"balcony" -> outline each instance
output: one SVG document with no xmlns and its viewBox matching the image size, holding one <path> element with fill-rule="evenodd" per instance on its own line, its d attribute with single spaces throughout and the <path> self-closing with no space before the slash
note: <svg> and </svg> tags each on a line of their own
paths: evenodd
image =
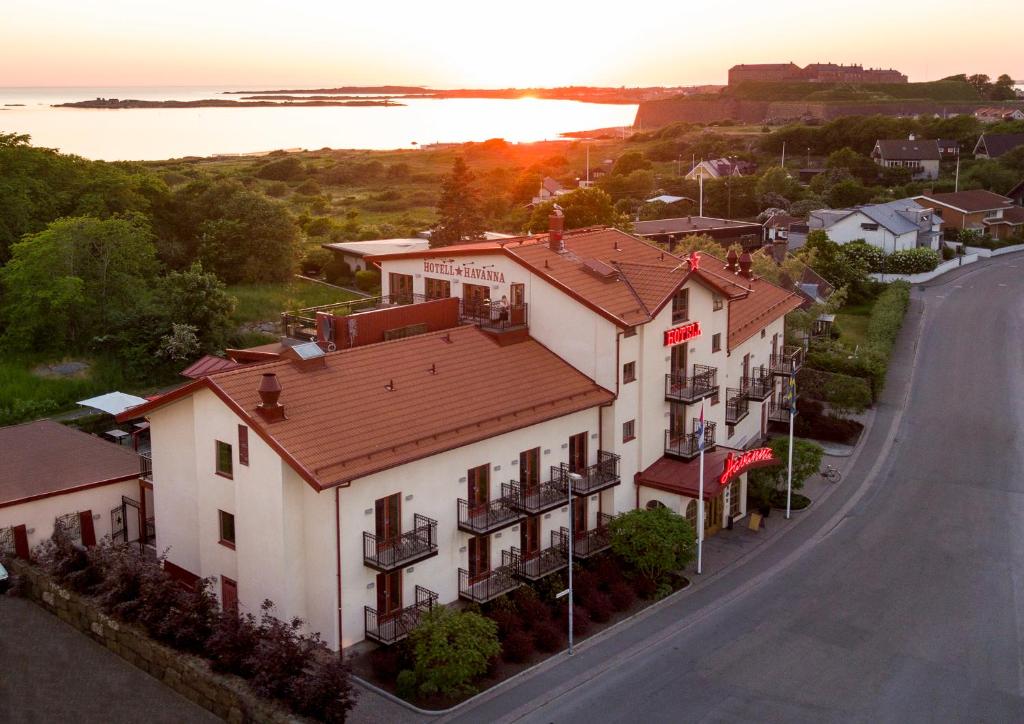
<svg viewBox="0 0 1024 724">
<path fill-rule="evenodd" d="M 390 538 L 384 538 L 368 532 L 364 532 L 364 565 L 382 572 L 387 572 L 410 565 L 433 556 L 438 553 L 437 532 L 437 521 L 416 513 L 414 517 L 414 529 Z"/>
<path fill-rule="evenodd" d="M 364 607 L 364 629 L 366 638 L 383 645 L 391 645 L 407 637 L 411 630 L 415 628 L 423 614 L 431 610 L 437 602 L 439 594 L 417 585 L 415 589 L 416 603 L 389 614 L 380 615 L 377 610 L 368 606 Z"/>
<path fill-rule="evenodd" d="M 282 333 L 285 337 L 310 341 L 317 339 L 317 313 L 323 312 L 339 316 L 348 316 L 358 313 L 429 301 L 424 295 L 407 293 L 386 295 L 370 298 L 361 298 L 337 303 L 306 308 L 281 313 Z"/>
<path fill-rule="evenodd" d="M 574 531 L 572 551 L 573 557 L 577 559 L 587 559 L 611 547 L 611 532 L 608 524 L 613 517 L 603 513 L 598 513 L 597 527 L 584 531 Z M 564 527 L 560 530 L 568 540 L 568 530 Z"/>
<path fill-rule="evenodd" d="M 759 401 L 763 401 L 771 396 L 774 387 L 773 378 L 761 371 L 760 373 L 753 376 L 741 378 L 741 387 L 748 400 Z"/>
<path fill-rule="evenodd" d="M 458 526 L 461 531 L 477 535 L 489 534 L 515 524 L 522 518 L 522 514 L 510 498 L 502 497 L 486 503 L 472 505 L 465 499 L 458 499 Z"/>
<path fill-rule="evenodd" d="M 490 571 L 471 577 L 468 571 L 464 569 L 459 569 L 459 597 L 472 602 L 485 603 L 509 592 L 520 586 L 521 582 L 516 576 L 517 570 L 512 565 L 503 565 Z"/>
<path fill-rule="evenodd" d="M 563 484 L 554 481 L 541 483 L 534 485 L 525 485 L 516 481 L 502 484 L 503 498 L 509 501 L 514 508 L 526 515 L 536 515 L 567 504 L 567 492 Z"/>
<path fill-rule="evenodd" d="M 499 332 L 525 328 L 528 326 L 528 304 L 524 303 L 513 306 L 499 302 L 475 302 L 471 300 L 460 300 L 460 317 L 463 322 L 475 324 L 486 331 Z"/>
<path fill-rule="evenodd" d="M 688 403 L 693 403 L 718 392 L 717 375 L 717 368 L 704 365 L 694 364 L 693 369 L 693 375 L 689 377 L 673 374 L 667 374 L 665 380 L 665 396 L 667 400 Z"/>
<path fill-rule="evenodd" d="M 788 376 L 794 375 L 798 372 L 802 365 L 804 356 L 804 349 L 801 347 L 790 347 L 788 346 L 783 348 L 783 352 L 770 355 L 770 369 L 772 374 Z"/>
<path fill-rule="evenodd" d="M 726 392 L 726 409 L 725 420 L 727 425 L 736 425 L 748 415 L 749 411 L 749 401 L 744 391 L 737 389 L 728 388 Z"/>
<path fill-rule="evenodd" d="M 666 455 L 684 459 L 693 459 L 700 454 L 698 435 L 694 433 L 684 434 L 674 433 L 670 430 L 665 430 L 665 446 L 664 451 Z M 715 423 L 706 421 L 704 440 L 706 452 L 715 447 Z"/>
<path fill-rule="evenodd" d="M 790 409 L 784 405 L 781 391 L 772 396 L 770 400 L 769 407 L 768 419 L 773 422 L 779 422 L 788 424 L 790 421 Z"/>
<path fill-rule="evenodd" d="M 620 456 L 603 450 L 598 450 L 598 462 L 578 472 L 582 479 L 574 483 L 573 494 L 583 496 L 593 494 L 616 485 L 620 484 L 619 467 Z M 558 466 L 551 466 L 551 476 L 553 484 L 559 485 L 566 494 L 570 471 L 569 464 L 563 463 Z"/>
<path fill-rule="evenodd" d="M 560 532 L 551 531 L 552 543 L 551 547 L 542 550 L 527 558 L 522 557 L 520 549 L 514 547 L 509 551 L 502 551 L 502 560 L 504 565 L 511 566 L 517 576 L 528 581 L 537 581 L 544 577 L 567 567 L 568 563 L 567 544 L 563 542 Z"/>
<path fill-rule="evenodd" d="M 146 482 L 153 483 L 153 474 L 151 453 L 139 453 L 140 473 L 140 478 Z"/>
</svg>

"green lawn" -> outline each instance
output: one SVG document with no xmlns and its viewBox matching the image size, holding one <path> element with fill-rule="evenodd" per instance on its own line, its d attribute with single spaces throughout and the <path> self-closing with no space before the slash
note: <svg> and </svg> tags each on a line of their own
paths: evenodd
<svg viewBox="0 0 1024 724">
<path fill-rule="evenodd" d="M 132 393 L 138 392 L 131 386 L 126 384 L 118 367 L 103 359 L 75 358 L 75 360 L 89 362 L 92 366 L 86 375 L 80 378 L 42 377 L 31 372 L 37 365 L 64 361 L 59 359 L 46 359 L 37 355 L 6 355 L 0 362 L 0 426 L 49 415 L 74 408 L 78 400 L 117 390 Z"/>
<path fill-rule="evenodd" d="M 345 301 L 356 298 L 356 295 L 320 284 L 296 280 L 280 283 L 244 284 L 229 286 L 226 290 L 239 301 L 234 314 L 235 321 L 239 324 L 268 321 L 278 321 L 282 312 L 290 310 Z"/>
<path fill-rule="evenodd" d="M 867 331 L 873 302 L 860 305 L 851 305 L 844 307 L 836 315 L 836 323 L 840 330 L 840 341 L 852 349 L 859 345 L 865 345 L 867 338 Z"/>
</svg>

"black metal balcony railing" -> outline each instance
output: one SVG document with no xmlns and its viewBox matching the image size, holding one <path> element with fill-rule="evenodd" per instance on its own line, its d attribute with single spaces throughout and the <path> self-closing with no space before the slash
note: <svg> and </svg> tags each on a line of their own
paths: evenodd
<svg viewBox="0 0 1024 724">
<path fill-rule="evenodd" d="M 364 564 L 373 569 L 384 572 L 407 566 L 438 554 L 437 521 L 416 513 L 414 517 L 414 528 L 410 531 L 386 538 L 364 531 Z"/>
<path fill-rule="evenodd" d="M 718 389 L 717 376 L 717 368 L 704 365 L 694 364 L 693 369 L 693 375 L 689 377 L 676 374 L 667 374 L 665 380 L 665 395 L 666 399 L 688 403 L 694 402 L 716 393 Z"/>
<path fill-rule="evenodd" d="M 151 453 L 139 453 L 140 471 L 140 476 L 142 480 L 152 483 L 153 481 L 153 473 Z"/>
<path fill-rule="evenodd" d="M 491 533 L 514 524 L 522 518 L 522 514 L 510 498 L 502 497 L 485 503 L 477 504 L 471 504 L 465 499 L 458 499 L 458 526 L 460 530 L 478 535 Z"/>
<path fill-rule="evenodd" d="M 507 593 L 513 590 L 521 585 L 516 569 L 510 565 L 503 565 L 492 570 L 473 576 L 466 569 L 459 569 L 459 597 L 467 600 L 479 603 L 484 603 Z"/>
<path fill-rule="evenodd" d="M 749 401 L 743 390 L 728 388 L 726 394 L 726 412 L 725 419 L 727 425 L 736 425 L 748 415 L 749 411 Z"/>
<path fill-rule="evenodd" d="M 596 527 L 585 531 L 573 531 L 573 538 L 572 553 L 574 558 L 581 559 L 588 558 L 611 547 L 611 532 L 608 525 L 613 516 L 599 512 Z M 560 529 L 567 540 L 568 530 L 564 527 Z"/>
<path fill-rule="evenodd" d="M 438 594 L 418 585 L 415 588 L 416 603 L 389 614 L 381 614 L 375 609 L 368 606 L 364 606 L 364 629 L 366 638 L 384 645 L 393 644 L 407 637 L 411 631 L 418 623 L 422 615 L 432 609 L 438 600 Z"/>
<path fill-rule="evenodd" d="M 783 402 L 783 393 L 779 392 L 771 397 L 769 404 L 768 420 L 775 422 L 790 423 L 790 408 Z"/>
<path fill-rule="evenodd" d="M 670 430 L 665 430 L 665 454 L 686 459 L 691 459 L 698 456 L 700 452 L 698 435 L 694 433 L 676 433 Z M 715 447 L 715 423 L 706 421 L 704 439 L 706 452 Z"/>
<path fill-rule="evenodd" d="M 573 495 L 589 495 L 614 486 L 620 484 L 619 465 L 620 456 L 607 451 L 598 450 L 598 462 L 577 472 L 582 478 L 574 483 Z M 551 466 L 551 475 L 552 481 L 567 493 L 567 487 L 571 470 L 567 463 L 563 463 L 558 466 Z"/>
<path fill-rule="evenodd" d="M 567 546 L 561 544 L 561 538 L 552 530 L 552 546 L 530 555 L 524 556 L 519 548 L 514 547 L 510 550 L 502 551 L 502 557 L 503 565 L 510 566 L 521 579 L 535 581 L 568 566 L 568 559 Z"/>
<path fill-rule="evenodd" d="M 503 304 L 499 301 L 481 302 L 470 300 L 460 300 L 460 316 L 463 321 L 475 324 L 483 329 L 498 331 L 522 328 L 528 326 L 528 304 L 524 303 L 513 306 L 508 304 Z"/>
<path fill-rule="evenodd" d="M 788 346 L 783 348 L 782 352 L 770 355 L 770 367 L 773 374 L 784 375 L 793 375 L 797 373 L 802 366 L 804 355 L 804 351 L 803 347 L 798 347 Z"/>
<path fill-rule="evenodd" d="M 531 485 L 527 485 L 514 480 L 502 485 L 503 498 L 510 501 L 511 505 L 521 512 L 528 515 L 536 515 L 567 504 L 567 492 L 564 486 L 557 482 L 547 482 Z"/>
<path fill-rule="evenodd" d="M 741 378 L 741 387 L 749 400 L 762 401 L 768 398 L 772 394 L 774 385 L 772 377 L 764 373 L 764 371 L 757 371 L 754 375 Z"/>
</svg>

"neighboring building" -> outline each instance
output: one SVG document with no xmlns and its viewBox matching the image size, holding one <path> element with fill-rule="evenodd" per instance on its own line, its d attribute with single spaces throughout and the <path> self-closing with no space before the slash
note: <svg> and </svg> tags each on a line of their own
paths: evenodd
<svg viewBox="0 0 1024 724">
<path fill-rule="evenodd" d="M 974 114 L 977 119 L 983 123 L 995 123 L 1005 121 L 1017 121 L 1024 120 L 1024 110 L 1017 108 L 1008 108 L 986 107 L 975 110 Z"/>
<path fill-rule="evenodd" d="M 105 536 L 128 542 L 147 542 L 153 535 L 152 489 L 148 474 L 148 460 L 127 448 L 49 419 L 0 428 L 0 550 L 26 558 L 32 548 L 52 535 L 55 525 L 61 525 L 73 539 L 89 547 Z"/>
<path fill-rule="evenodd" d="M 720 159 L 702 160 L 689 171 L 685 178 L 690 180 L 709 179 L 718 179 L 733 176 L 739 176 L 750 175 L 756 171 L 756 164 L 732 158 L 718 158 Z"/>
<path fill-rule="evenodd" d="M 1010 134 L 991 134 L 983 133 L 976 144 L 973 152 L 976 158 L 984 158 L 995 159 L 1014 149 L 1024 145 L 1024 133 Z"/>
<path fill-rule="evenodd" d="M 941 239 L 942 218 L 926 205 L 918 203 L 918 199 L 903 199 L 883 204 L 868 205 L 845 209 L 826 209 L 811 212 L 808 221 L 809 230 L 823 229 L 834 243 L 844 244 L 859 240 L 881 249 L 886 253 L 921 247 L 937 250 Z"/>
<path fill-rule="evenodd" d="M 697 216 L 684 217 L 634 222 L 633 227 L 636 235 L 667 246 L 670 251 L 674 251 L 676 243 L 687 236 L 702 235 L 710 236 L 723 245 L 723 250 L 733 243 L 739 243 L 745 250 L 751 250 L 760 246 L 762 231 L 761 225 L 754 222 L 749 222 Z"/>
<path fill-rule="evenodd" d="M 915 180 L 933 180 L 939 177 L 940 155 L 939 146 L 935 140 L 917 139 L 912 135 L 908 140 L 878 140 L 870 155 L 878 165 L 889 168 L 905 168 L 910 169 Z"/>
<path fill-rule="evenodd" d="M 1006 195 L 1015 205 L 1024 207 L 1024 178 L 1019 183 L 1012 188 Z"/>
<path fill-rule="evenodd" d="M 964 229 L 977 231 L 997 239 L 1024 235 L 1024 210 L 1014 205 L 1012 199 L 986 190 L 971 190 L 956 192 L 920 195 L 916 200 L 933 207 L 937 215 L 941 217 L 947 229 Z"/>
<path fill-rule="evenodd" d="M 558 181 L 550 177 L 545 177 L 542 181 L 538 194 L 531 200 L 533 205 L 541 204 L 572 192 L 572 190 L 566 188 Z"/>
<path fill-rule="evenodd" d="M 158 548 L 169 548 L 168 569 L 184 580 L 213 575 L 222 598 L 252 612 L 269 597 L 284 617 L 301 616 L 332 648 L 346 647 L 366 639 L 389 644 L 405 637 L 421 611 L 437 603 L 490 601 L 528 581 L 566 569 L 569 516 L 573 518 L 575 557 L 585 559 L 609 547 L 608 519 L 626 510 L 663 505 L 695 522 L 698 473 L 696 419 L 705 411 L 705 523 L 709 535 L 746 516 L 746 470 L 762 461 L 766 452 L 743 453 L 760 444 L 771 420 L 784 418 L 780 395 L 786 378 L 799 370 L 803 350 L 783 347 L 784 315 L 801 304 L 798 296 L 752 276 L 750 259 L 681 258 L 615 229 L 599 228 L 563 233 L 556 214 L 549 234 L 379 256 L 384 299 L 408 301 L 350 315 L 317 314 L 321 348 L 341 329 L 383 327 L 385 341 L 317 355 L 309 348 L 289 359 L 211 374 L 128 413 L 146 415 L 151 423 L 159 528 Z M 567 498 L 569 484 L 576 490 L 571 510 Z"/>
<path fill-rule="evenodd" d="M 429 247 L 429 238 L 396 238 L 365 241 L 351 241 L 324 243 L 322 247 L 329 250 L 338 255 L 347 263 L 353 272 L 367 270 L 371 266 L 365 261 L 366 257 L 378 254 L 425 249 Z"/>
<path fill-rule="evenodd" d="M 941 139 L 936 139 L 939 150 L 941 160 L 954 160 L 958 158 L 960 154 L 960 143 L 954 139 Z"/>
<path fill-rule="evenodd" d="M 895 69 L 883 69 L 865 68 L 860 64 L 844 65 L 829 63 L 814 63 L 802 68 L 791 62 L 771 64 L 744 64 L 733 66 L 729 71 L 728 78 L 729 86 L 744 82 L 790 82 L 863 84 L 872 83 L 908 83 L 908 77 Z"/>
<path fill-rule="evenodd" d="M 763 232 L 762 240 L 775 246 L 777 242 L 785 242 L 781 247 L 788 251 L 792 251 L 804 245 L 808 231 L 807 221 L 803 218 L 791 216 L 784 213 L 778 213 L 768 217 L 762 225 Z"/>
</svg>

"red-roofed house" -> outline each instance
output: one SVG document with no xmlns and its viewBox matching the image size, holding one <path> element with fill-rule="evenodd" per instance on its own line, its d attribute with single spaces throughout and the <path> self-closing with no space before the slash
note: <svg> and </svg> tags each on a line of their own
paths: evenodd
<svg viewBox="0 0 1024 724">
<path fill-rule="evenodd" d="M 436 602 L 489 601 L 522 584 L 565 568 L 570 519 L 578 559 L 609 548 L 608 518 L 641 505 L 664 505 L 696 521 L 696 492 L 663 481 L 690 479 L 699 465 L 695 423 L 703 406 L 709 455 L 706 529 L 709 534 L 746 514 L 746 449 L 759 443 L 772 415 L 778 415 L 781 381 L 799 368 L 801 352 L 783 346 L 784 316 L 800 304 L 800 297 L 752 276 L 748 256 L 723 262 L 710 257 L 681 258 L 626 233 L 604 227 L 563 233 L 558 215 L 549 234 L 384 255 L 369 260 L 381 267 L 383 297 L 358 308 L 329 307 L 308 318 L 286 317 L 286 328 L 317 340 L 291 348 L 279 360 L 211 373 L 128 414 L 148 416 L 151 427 L 160 549 L 170 546 L 169 561 L 182 576 L 216 576 L 223 595 L 250 611 L 269 597 L 285 616 L 300 616 L 332 646 L 348 646 L 366 638 L 388 644 L 404 637 L 420 612 Z M 576 492 L 569 508 L 568 485 Z"/>
</svg>

